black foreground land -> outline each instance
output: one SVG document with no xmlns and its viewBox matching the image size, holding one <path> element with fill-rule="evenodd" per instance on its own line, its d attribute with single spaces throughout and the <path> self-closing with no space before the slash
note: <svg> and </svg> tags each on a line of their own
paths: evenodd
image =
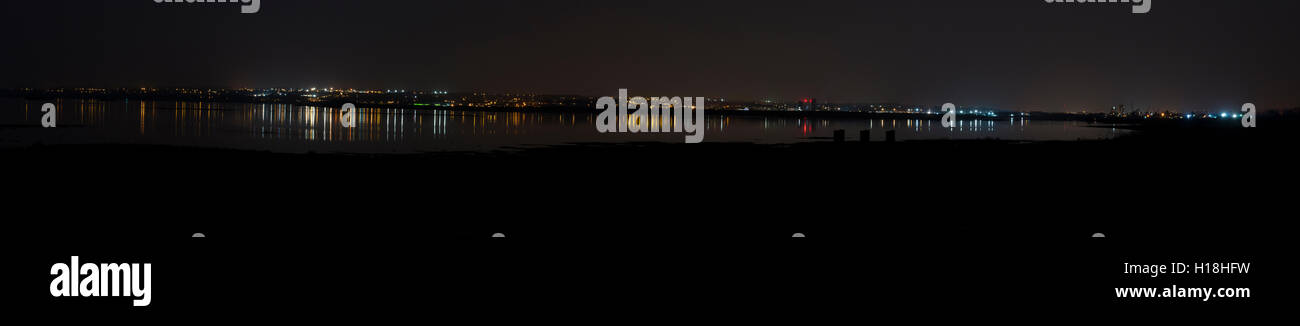
<svg viewBox="0 0 1300 326">
<path fill-rule="evenodd" d="M 660 311 L 665 321 L 692 311 L 716 318 L 839 320 L 864 313 L 906 316 L 937 307 L 969 316 L 1013 319 L 1101 312 L 1127 314 L 1172 311 L 1248 312 L 1260 318 L 1288 300 L 1276 294 L 1296 287 L 1283 274 L 1295 265 L 1284 253 L 1295 244 L 1285 221 L 1294 198 L 1293 138 L 1285 128 L 1205 128 L 1155 128 L 1115 140 L 1064 142 L 948 141 L 841 143 L 830 141 L 782 145 L 726 143 L 684 144 L 583 144 L 499 151 L 377 155 L 325 153 L 291 154 L 216 149 L 125 145 L 38 146 L 0 151 L 12 170 L 9 210 L 17 217 L 5 234 L 13 246 L 43 242 L 52 244 L 23 258 L 40 262 L 66 260 L 69 252 L 120 258 L 123 252 L 181 266 L 203 281 L 171 275 L 171 298 L 150 309 L 208 316 L 236 299 L 242 309 L 280 316 L 331 309 L 347 320 L 403 320 L 414 315 L 443 314 L 473 318 L 505 309 L 540 318 L 623 316 Z M 1251 261 L 1263 267 L 1249 277 L 1202 281 L 1227 286 L 1252 286 L 1263 294 L 1246 301 L 1168 304 L 1117 301 L 1109 291 L 1116 286 L 1169 286 L 1165 281 L 1135 282 L 1115 275 L 1122 262 L 1188 259 Z M 287 285 L 250 274 L 231 274 L 207 265 L 214 261 L 231 261 L 261 268 L 296 268 L 322 263 L 334 269 L 290 274 L 296 281 Z M 383 287 L 391 266 L 405 266 L 440 281 Z M 276 286 L 296 294 L 289 297 L 243 296 L 234 290 Z M 806 233 L 811 241 L 791 244 L 791 232 Z M 353 285 L 341 288 L 313 288 L 312 282 Z M 188 236 L 199 230 L 211 237 L 197 244 Z M 1094 231 L 1109 235 L 1103 244 L 1089 237 Z M 504 242 L 487 237 L 497 231 L 510 235 Z M 37 282 L 27 292 L 42 293 L 46 284 Z M 359 287 L 340 278 L 371 280 Z M 653 298 L 673 298 L 674 309 Z M 51 235 L 75 240 L 51 243 Z M 554 296 L 577 295 L 557 303 Z"/>
</svg>

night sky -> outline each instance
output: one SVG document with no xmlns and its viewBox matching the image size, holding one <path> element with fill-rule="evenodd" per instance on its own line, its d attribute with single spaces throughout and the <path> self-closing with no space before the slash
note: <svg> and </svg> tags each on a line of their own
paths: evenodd
<svg viewBox="0 0 1300 326">
<path fill-rule="evenodd" d="M 703 96 L 744 99 L 816 97 L 823 102 L 895 102 L 936 106 L 945 102 L 1026 110 L 1070 111 L 1107 109 L 1116 104 L 1163 109 L 1230 109 L 1250 100 L 1263 108 L 1300 107 L 1299 1 L 1160 0 L 1149 14 L 1131 14 L 1129 4 L 1047 4 L 1040 0 L 802 1 L 336 1 L 263 0 L 260 14 L 241 14 L 235 4 L 156 4 L 151 0 L 75 1 L 3 1 L 0 20 L 5 32 L 0 87 L 337 87 L 612 95 L 621 87 L 644 96 Z"/>
</svg>

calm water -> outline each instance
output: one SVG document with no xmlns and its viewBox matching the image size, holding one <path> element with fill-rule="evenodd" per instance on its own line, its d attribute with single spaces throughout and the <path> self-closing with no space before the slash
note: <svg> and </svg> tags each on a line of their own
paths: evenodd
<svg viewBox="0 0 1300 326">
<path fill-rule="evenodd" d="M 359 108 L 357 128 L 341 129 L 337 108 L 291 105 L 145 101 L 104 101 L 72 99 L 51 101 L 58 106 L 58 128 L 40 128 L 42 102 L 2 97 L 0 101 L 0 146 L 10 147 L 37 144 L 83 144 L 116 143 L 180 145 L 294 152 L 420 152 L 454 150 L 484 150 L 574 143 L 644 141 L 684 142 L 684 134 L 600 134 L 594 128 L 595 113 L 521 112 L 480 112 L 449 110 Z M 823 141 L 837 129 L 847 130 L 850 141 L 857 139 L 857 130 L 872 129 L 874 141 L 883 140 L 885 130 L 896 130 L 899 140 L 938 139 L 1070 140 L 1112 138 L 1126 131 L 1120 129 L 1091 127 L 1085 122 L 1040 121 L 1010 118 L 994 121 L 961 121 L 958 128 L 944 129 L 938 120 L 902 119 L 828 118 L 809 119 L 731 115 L 717 115 L 706 118 L 705 142 L 790 143 L 808 141 Z"/>
</svg>

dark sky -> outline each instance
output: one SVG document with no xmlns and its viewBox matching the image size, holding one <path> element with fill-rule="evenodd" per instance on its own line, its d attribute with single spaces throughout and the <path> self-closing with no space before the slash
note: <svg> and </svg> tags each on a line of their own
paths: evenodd
<svg viewBox="0 0 1300 326">
<path fill-rule="evenodd" d="M 813 1 L 471 1 L 449 0 L 389 1 L 263 0 L 260 14 L 241 14 L 233 4 L 154 4 L 152 0 L 74 1 L 4 1 L 0 23 L 6 34 L 0 87 L 103 86 L 336 87 L 519 91 L 611 96 L 619 87 L 644 96 L 706 96 L 738 99 L 815 97 L 824 102 L 898 102 L 931 105 L 947 102 L 1030 110 L 1073 111 L 1121 104 L 1162 109 L 1223 109 L 1251 101 L 1265 108 L 1300 106 L 1298 1 L 1206 0 L 1160 0 L 1149 14 L 1132 14 L 1127 4 L 1047 4 L 1041 0 Z"/>
</svg>

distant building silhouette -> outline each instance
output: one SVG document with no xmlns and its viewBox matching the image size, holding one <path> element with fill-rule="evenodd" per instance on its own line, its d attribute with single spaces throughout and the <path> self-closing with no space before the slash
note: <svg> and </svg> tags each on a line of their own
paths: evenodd
<svg viewBox="0 0 1300 326">
<path fill-rule="evenodd" d="M 817 101 L 814 97 L 810 99 L 805 99 L 801 101 L 801 111 L 809 112 L 817 110 Z"/>
</svg>

